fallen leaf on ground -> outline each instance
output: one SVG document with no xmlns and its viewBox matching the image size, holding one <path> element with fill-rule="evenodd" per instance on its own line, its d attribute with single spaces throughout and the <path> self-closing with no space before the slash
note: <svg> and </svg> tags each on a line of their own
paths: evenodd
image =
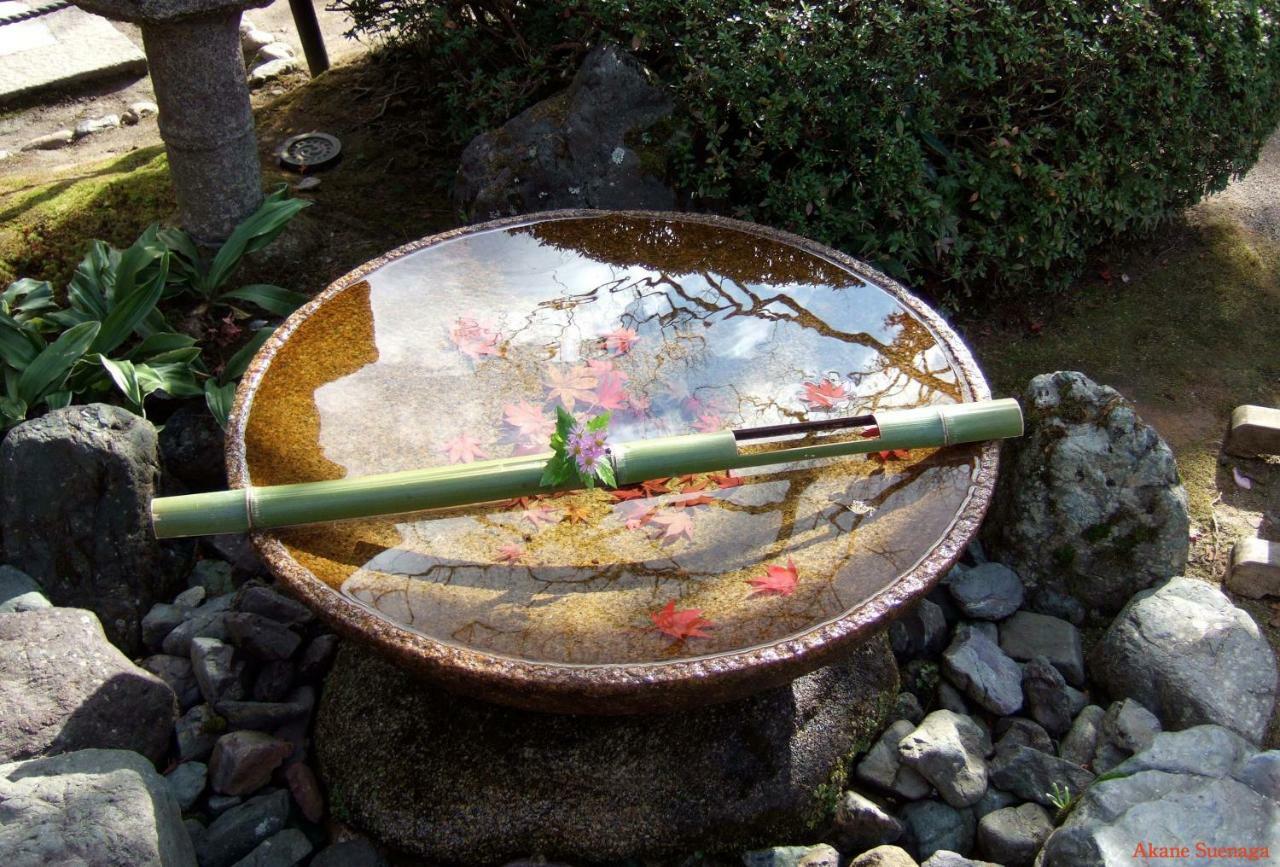
<svg viewBox="0 0 1280 867">
<path fill-rule="evenodd" d="M 558 511 L 549 507 L 542 507 L 540 506 L 527 509 L 522 513 L 522 517 L 526 520 L 536 529 L 546 525 L 559 523 L 560 517 Z"/>
<path fill-rule="evenodd" d="M 506 563 L 515 563 L 524 557 L 526 552 L 524 547 L 515 543 L 504 545 L 499 548 L 499 561 Z"/>
<path fill-rule="evenodd" d="M 1233 467 L 1232 471 L 1234 480 L 1237 486 L 1245 490 L 1251 490 L 1254 483 L 1252 478 L 1240 472 L 1238 468 Z"/>
<path fill-rule="evenodd" d="M 697 496 L 686 497 L 673 502 L 672 506 L 678 508 L 688 508 L 701 505 L 708 505 L 715 502 L 715 498 L 705 495 L 695 495 Z"/>
<path fill-rule="evenodd" d="M 771 565 L 767 567 L 767 574 L 762 577 L 749 579 L 749 583 L 755 588 L 751 595 L 758 594 L 788 596 L 795 591 L 798 579 L 798 573 L 793 561 L 789 556 L 786 567 Z"/>
<path fill-rule="evenodd" d="M 713 626 L 712 622 L 702 617 L 701 609 L 692 609 L 676 610 L 674 601 L 670 601 L 659 611 L 650 615 L 655 628 L 661 632 L 675 639 L 710 637 L 704 630 Z"/>
<path fill-rule="evenodd" d="M 716 484 L 718 488 L 722 489 L 736 487 L 743 484 L 743 478 L 734 476 L 729 471 L 721 475 L 713 475 L 709 476 L 710 480 Z"/>
</svg>

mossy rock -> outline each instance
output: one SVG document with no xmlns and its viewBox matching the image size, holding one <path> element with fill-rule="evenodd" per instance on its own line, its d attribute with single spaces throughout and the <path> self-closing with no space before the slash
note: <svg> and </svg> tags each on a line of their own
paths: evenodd
<svg viewBox="0 0 1280 867">
<path fill-rule="evenodd" d="M 567 716 L 531 713 L 459 697 L 419 680 L 369 650 L 347 643 L 340 651 L 320 702 L 315 741 L 322 775 L 329 790 L 340 792 L 346 819 L 390 845 L 433 861 L 469 864 L 499 863 L 536 852 L 547 857 L 595 861 L 741 849 L 811 839 L 825 824 L 832 793 L 842 789 L 849 758 L 865 747 L 886 723 L 899 685 L 895 662 L 883 636 L 859 646 L 843 664 L 825 667 L 786 686 L 735 702 L 674 714 L 610 717 Z"/>
</svg>

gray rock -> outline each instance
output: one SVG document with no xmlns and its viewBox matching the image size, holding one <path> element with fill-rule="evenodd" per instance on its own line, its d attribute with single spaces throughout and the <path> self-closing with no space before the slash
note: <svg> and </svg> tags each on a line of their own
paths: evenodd
<svg viewBox="0 0 1280 867">
<path fill-rule="evenodd" d="M 246 58 L 252 58 L 260 50 L 267 45 L 272 44 L 278 41 L 276 36 L 270 32 L 255 28 L 247 19 L 241 23 L 240 38 L 242 49 Z"/>
<path fill-rule="evenodd" d="M 54 605 L 88 608 L 97 614 L 109 639 L 129 655 L 137 655 L 141 648 L 141 620 L 154 603 L 173 598 L 179 564 L 160 546 L 151 530 L 150 501 L 155 494 L 159 471 L 155 428 L 148 422 L 119 407 L 93 404 L 55 410 L 14 427 L 0 447 L 0 488 L 3 494 L 3 546 L 8 562 L 37 579 Z"/>
<path fill-rule="evenodd" d="M 178 761 L 203 760 L 209 756 L 220 734 L 226 730 L 226 721 L 215 713 L 209 705 L 201 704 L 192 708 L 180 718 L 174 726 L 179 752 Z"/>
<path fill-rule="evenodd" d="M 253 584 L 244 587 L 237 593 L 233 607 L 238 611 L 261 616 L 285 625 L 299 625 L 308 623 L 314 619 L 312 611 L 305 605 L 264 586 Z"/>
<path fill-rule="evenodd" d="M 1100 779 L 1087 789 L 1062 826 L 1046 841 L 1041 858 L 1042 867 L 1088 867 L 1144 861 L 1148 853 L 1135 850 L 1139 844 L 1175 848 L 1184 846 L 1194 853 L 1198 843 L 1213 847 L 1232 846 L 1280 851 L 1280 824 L 1276 820 L 1276 803 L 1237 779 L 1257 752 L 1241 736 L 1219 726 L 1206 725 L 1157 735 L 1149 749 L 1125 761 L 1106 779 Z"/>
<path fill-rule="evenodd" d="M 1034 377 L 1022 399 L 1027 434 L 1008 442 L 991 514 L 984 526 L 989 556 L 1010 566 L 1033 590 L 1047 583 L 1061 588 L 1090 608 L 1117 612 L 1132 594 L 1164 578 L 1184 573 L 1189 545 L 1189 516 L 1173 453 L 1154 430 L 1138 418 L 1131 404 L 1110 388 L 1096 384 L 1081 373 L 1063 371 Z"/>
<path fill-rule="evenodd" d="M 925 861 L 922 867 L 1003 867 L 992 862 L 975 860 L 962 856 L 957 853 L 941 849 Z"/>
<path fill-rule="evenodd" d="M 981 707 L 997 715 L 1010 715 L 1019 710 L 1023 702 L 1021 682 L 1022 674 L 1019 666 L 985 635 L 977 631 L 962 627 L 957 629 L 955 637 L 943 655 L 944 671 L 950 680 Z"/>
<path fill-rule="evenodd" d="M 244 697 L 244 663 L 237 659 L 236 649 L 215 638 L 194 638 L 191 644 L 191 664 L 204 700 L 216 708 L 225 700 L 237 700 Z"/>
<path fill-rule="evenodd" d="M 298 762 L 288 766 L 285 771 L 285 777 L 291 794 L 300 811 L 307 820 L 313 823 L 320 823 L 324 812 L 324 800 L 319 783 L 313 771 L 304 763 Z"/>
<path fill-rule="evenodd" d="M 742 857 L 742 863 L 747 867 L 838 867 L 840 860 L 839 853 L 826 843 L 813 846 L 784 846 L 746 852 Z"/>
<path fill-rule="evenodd" d="M 1133 699 L 1125 699 L 1114 703 L 1107 709 L 1102 721 L 1101 728 L 1102 734 L 1112 745 L 1129 754 L 1133 754 L 1147 749 L 1162 730 L 1161 722 L 1153 714 Z"/>
<path fill-rule="evenodd" d="M 318 177 L 314 176 L 310 176 L 300 179 L 294 186 L 295 191 L 303 192 L 315 189 L 322 185 L 322 180 Z"/>
<path fill-rule="evenodd" d="M 188 583 L 193 587 L 198 586 L 204 588 L 210 598 L 232 593 L 235 589 L 232 564 L 221 560 L 209 559 L 203 559 L 196 563 L 191 574 L 188 579 Z"/>
<path fill-rule="evenodd" d="M 295 828 L 287 828 L 260 843 L 249 855 L 235 863 L 232 867 L 291 867 L 301 861 L 311 852 L 313 847 L 303 832 Z"/>
<path fill-rule="evenodd" d="M 78 122 L 73 131 L 74 138 L 78 139 L 101 132 L 121 127 L 121 117 L 115 113 L 96 118 L 87 118 Z"/>
<path fill-rule="evenodd" d="M 162 654 L 157 654 L 146 658 L 139 663 L 142 668 L 154 674 L 170 686 L 177 698 L 180 711 L 185 712 L 202 700 L 200 689 L 189 659 Z"/>
<path fill-rule="evenodd" d="M 1105 715 L 1104 709 L 1096 705 L 1088 705 L 1077 715 L 1070 730 L 1060 743 L 1058 756 L 1079 766 L 1088 766 L 1091 762 L 1100 738 L 1102 722 Z"/>
<path fill-rule="evenodd" d="M 202 843 L 206 830 L 204 823 L 197 819 L 193 818 L 184 819 L 183 824 L 188 834 L 193 847 L 198 849 Z"/>
<path fill-rule="evenodd" d="M 267 702 L 276 702 L 283 701 L 292 689 L 294 678 L 294 666 L 287 660 L 276 660 L 263 664 L 254 680 L 251 694 L 254 701 Z"/>
<path fill-rule="evenodd" d="M 327 790 L 343 796 L 332 804 L 337 817 L 425 860 L 497 863 L 552 848 L 565 859 L 621 860 L 641 851 L 655 858 L 686 853 L 696 847 L 749 849 L 804 837 L 823 806 L 818 787 L 833 780 L 839 763 L 871 741 L 898 690 L 895 666 L 885 640 L 878 638 L 856 647 L 848 660 L 743 700 L 678 713 L 609 717 L 529 713 L 460 697 L 421 680 L 363 646 L 345 643 L 325 684 L 315 723 L 316 767 Z"/>
<path fill-rule="evenodd" d="M 996 730 L 1000 738 L 995 745 L 996 752 L 1009 749 L 1016 746 L 1027 746 L 1053 755 L 1054 751 L 1053 741 L 1041 725 L 1031 720 L 1015 717 L 1006 717 L 998 721 Z"/>
<path fill-rule="evenodd" d="M 909 803 L 902 809 L 900 817 L 904 826 L 903 846 L 917 859 L 924 861 L 940 850 L 962 853 L 969 852 L 973 845 L 976 822 L 970 809 L 958 810 L 938 801 L 923 800 Z"/>
<path fill-rule="evenodd" d="M 133 664 L 107 640 L 93 612 L 69 608 L 51 608 L 0 616 L 0 745 L 0 760 L 12 760 L 92 748 L 135 750 L 158 764 L 166 754 L 178 706 L 173 692 L 163 680 Z"/>
<path fill-rule="evenodd" d="M 301 638 L 286 626 L 261 615 L 242 612 L 238 612 L 227 615 L 226 623 L 232 642 L 250 655 L 263 660 L 281 660 L 289 658 L 301 643 Z"/>
<path fill-rule="evenodd" d="M 1082 602 L 1050 586 L 1041 586 L 1031 593 L 1028 608 L 1035 612 L 1067 621 L 1076 626 L 1082 625 L 1087 617 L 1087 610 Z"/>
<path fill-rule="evenodd" d="M 200 867 L 229 867 L 252 852 L 261 842 L 273 836 L 283 829 L 289 814 L 289 798 L 287 792 L 282 789 L 260 795 L 226 810 L 211 823 L 197 852 Z"/>
<path fill-rule="evenodd" d="M 1044 657 L 1060 671 L 1068 683 L 1081 688 L 1085 683 L 1084 659 L 1080 631 L 1069 622 L 1058 618 L 1026 611 L 1019 611 L 999 626 L 1000 648 L 1010 657 L 1023 663 L 1037 657 Z"/>
<path fill-rule="evenodd" d="M 1258 754 L 1249 759 L 1235 774 L 1236 778 L 1257 792 L 1276 801 L 1280 801 L 1280 750 L 1272 750 L 1267 752 Z"/>
<path fill-rule="evenodd" d="M 916 729 L 901 740 L 898 747 L 902 761 L 934 786 L 949 805 L 960 809 L 976 803 L 986 791 L 987 779 L 985 757 L 993 751 L 986 732 L 967 717 L 943 710 L 930 713 Z"/>
<path fill-rule="evenodd" d="M 1020 803 L 1021 799 L 1014 795 L 989 785 L 986 793 L 972 808 L 976 819 L 980 820 L 988 814 L 997 810 Z"/>
<path fill-rule="evenodd" d="M 22 571 L 7 565 L 0 565 L 0 614 L 17 613 L 51 607 L 51 603 L 45 595 L 39 583 Z"/>
<path fill-rule="evenodd" d="M 194 761 L 181 763 L 165 775 L 165 779 L 180 809 L 185 812 L 191 808 L 202 793 L 206 785 L 208 768 L 204 763 Z"/>
<path fill-rule="evenodd" d="M 328 672 L 338 645 L 338 635 L 327 633 L 315 637 L 310 641 L 298 660 L 297 674 L 302 680 L 313 681 L 321 679 Z"/>
<path fill-rule="evenodd" d="M 1070 702 L 1070 712 L 1073 718 L 1089 704 L 1089 697 L 1087 693 L 1075 689 L 1068 685 L 1063 689 Z"/>
<path fill-rule="evenodd" d="M 292 753 L 292 746 L 287 742 L 258 731 L 233 731 L 220 737 L 215 744 L 209 764 L 210 787 L 218 794 L 243 795 L 251 794 L 266 785 L 274 770 Z"/>
<path fill-rule="evenodd" d="M 283 702 L 222 701 L 215 706 L 219 713 L 226 718 L 230 726 L 237 728 L 250 728 L 262 730 L 274 729 L 296 720 L 306 720 L 315 706 L 314 691 L 309 687 L 301 687 L 291 692 Z"/>
<path fill-rule="evenodd" d="M 964 571 L 947 585 L 954 601 L 964 615 L 974 619 L 993 621 L 1001 620 L 1013 614 L 1022 604 L 1024 596 L 1024 586 L 1017 574 L 1002 564 L 988 562 Z"/>
<path fill-rule="evenodd" d="M 984 816 L 978 823 L 977 836 L 979 848 L 984 854 L 1005 867 L 1030 867 L 1037 853 L 1054 828 L 1054 823 L 1045 809 L 1033 802 L 1016 807 L 1007 807 Z"/>
<path fill-rule="evenodd" d="M 221 596 L 212 599 L 193 611 L 188 619 L 175 628 L 167 635 L 162 643 L 162 649 L 167 654 L 178 656 L 189 656 L 191 652 L 192 642 L 196 637 L 211 638 L 224 641 L 230 638 L 226 623 L 231 600 L 231 596 Z"/>
<path fill-rule="evenodd" d="M 923 709 L 915 695 L 909 692 L 901 692 L 897 697 L 891 716 L 897 719 L 905 719 L 917 725 L 924 717 Z"/>
<path fill-rule="evenodd" d="M 173 600 L 173 604 L 177 606 L 193 609 L 202 605 L 205 600 L 207 592 L 203 586 L 195 586 L 188 588 L 177 595 Z"/>
<path fill-rule="evenodd" d="M 568 89 L 533 106 L 496 130 L 480 135 L 465 148 L 453 195 L 455 204 L 474 220 L 558 208 L 630 208 L 666 210 L 674 206 L 674 195 L 663 179 L 647 168 L 656 157 L 665 163 L 664 143 L 658 139 L 637 151 L 632 143 L 645 141 L 646 131 L 671 113 L 673 103 L 662 89 L 651 84 L 645 69 L 632 57 L 612 46 L 603 45 L 590 51 Z"/>
<path fill-rule="evenodd" d="M 257 50 L 250 65 L 256 66 L 269 62 L 278 60 L 293 59 L 295 55 L 291 46 L 284 42 L 276 41 L 263 46 Z"/>
<path fill-rule="evenodd" d="M 992 784 L 1025 800 L 1034 801 L 1044 806 L 1053 806 L 1053 793 L 1055 789 L 1065 789 L 1072 797 L 1083 790 L 1093 778 L 1093 774 L 1077 765 L 1047 753 L 1024 746 L 1016 746 L 998 753 L 989 767 L 989 777 Z"/>
<path fill-rule="evenodd" d="M 855 768 L 855 778 L 907 799 L 917 799 L 927 796 L 931 789 L 930 784 L 914 770 L 903 764 L 899 752 L 899 745 L 902 739 L 914 731 L 917 726 L 906 720 L 899 720 L 892 724 L 881 736 Z"/>
<path fill-rule="evenodd" d="M 320 851 L 311 862 L 310 867 L 386 867 L 386 862 L 367 838 L 359 837 L 333 844 Z"/>
<path fill-rule="evenodd" d="M 992 642 L 998 644 L 999 638 L 999 632 L 996 624 L 988 621 L 964 621 L 962 625 L 968 629 L 980 633 Z"/>
<path fill-rule="evenodd" d="M 192 867 L 196 859 L 178 807 L 164 781 L 141 755 L 125 750 L 86 749 L 62 755 L 0 765 L 0 847 L 6 867 L 44 867 L 48 865 L 126 865 L 144 867 Z"/>
<path fill-rule="evenodd" d="M 1054 737 L 1061 737 L 1069 730 L 1074 717 L 1072 697 L 1066 693 L 1066 685 L 1061 673 L 1045 657 L 1038 657 L 1026 663 L 1023 669 L 1022 686 L 1028 713 Z"/>
<path fill-rule="evenodd" d="M 59 149 L 72 143 L 75 139 L 74 131 L 68 129 L 62 129 L 40 136 L 25 143 L 19 150 L 23 151 Z"/>
<path fill-rule="evenodd" d="M 881 844 L 892 843 L 899 839 L 903 830 L 901 823 L 882 809 L 879 805 L 855 791 L 845 791 L 837 806 L 833 826 L 833 839 L 840 850 L 858 852 Z"/>
<path fill-rule="evenodd" d="M 1136 596 L 1113 622 L 1090 656 L 1090 672 L 1113 695 L 1129 696 L 1155 713 L 1167 729 L 1179 729 L 1202 723 L 1226 725 L 1257 744 L 1264 737 L 1275 701 L 1277 668 L 1271 647 L 1247 613 L 1233 605 L 1218 588 L 1197 580 L 1175 577 L 1160 587 Z"/>
<path fill-rule="evenodd" d="M 1089 765 L 1090 769 L 1096 774 L 1100 775 L 1109 772 L 1131 755 L 1129 752 L 1117 747 L 1104 737 L 1100 737 L 1095 749 L 1092 760 Z"/>
<path fill-rule="evenodd" d="M 890 625 L 890 640 L 895 655 L 900 661 L 935 656 L 945 647 L 947 639 L 947 624 L 942 608 L 926 598 L 913 608 L 902 615 Z"/>
<path fill-rule="evenodd" d="M 283 75 L 299 70 L 300 66 L 295 58 L 281 58 L 283 59 L 270 60 L 253 67 L 249 72 L 248 80 L 251 87 L 259 87 Z"/>
<path fill-rule="evenodd" d="M 224 457 L 225 433 L 203 403 L 186 403 L 168 418 L 159 436 L 159 446 L 166 474 L 181 480 L 193 493 L 227 488 Z"/>
<path fill-rule="evenodd" d="M 124 125 L 133 125 L 138 123 L 141 119 L 156 116 L 159 110 L 157 105 L 153 102 L 144 100 L 131 103 L 128 107 L 121 115 L 121 120 Z"/>
<path fill-rule="evenodd" d="M 268 570 L 259 556 L 250 536 L 246 534 L 221 534 L 201 538 L 201 545 L 207 552 L 209 556 L 230 564 L 232 570 L 231 574 L 236 580 L 266 574 Z M 288 228 L 285 233 L 264 250 L 271 250 L 279 246 L 280 242 L 290 237 Z M 291 228 L 297 225 L 296 220 L 290 223 Z"/>
<path fill-rule="evenodd" d="M 948 682 L 943 681 L 938 684 L 937 690 L 936 705 L 939 709 L 948 710 L 959 714 L 970 715 L 970 710 L 962 694 Z"/>
<path fill-rule="evenodd" d="M 244 797 L 236 795 L 224 795 L 210 794 L 206 801 L 208 812 L 213 816 L 217 816 L 230 809 L 244 803 Z"/>
<path fill-rule="evenodd" d="M 869 850 L 854 858 L 849 863 L 848 867 L 919 867 L 916 861 L 903 849 L 897 846 L 883 845 Z"/>
<path fill-rule="evenodd" d="M 164 640 L 171 631 L 191 616 L 191 608 L 160 602 L 153 606 L 143 618 L 141 625 L 143 643 L 147 648 L 156 649 L 161 647 Z"/>
</svg>

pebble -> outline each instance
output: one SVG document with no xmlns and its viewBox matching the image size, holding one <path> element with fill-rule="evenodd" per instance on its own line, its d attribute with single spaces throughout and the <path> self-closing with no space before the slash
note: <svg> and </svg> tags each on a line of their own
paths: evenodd
<svg viewBox="0 0 1280 867">
<path fill-rule="evenodd" d="M 324 812 L 324 801 L 320 786 L 314 773 L 306 764 L 300 762 L 290 765 L 285 772 L 285 778 L 294 800 L 303 816 L 312 823 L 320 823 Z"/>
<path fill-rule="evenodd" d="M 996 729 L 999 739 L 995 745 L 996 753 L 1018 746 L 1026 746 L 1052 755 L 1054 751 L 1053 741 L 1043 727 L 1034 721 L 1018 717 L 1005 717 L 997 722 Z"/>
<path fill-rule="evenodd" d="M 327 633 L 314 637 L 303 652 L 298 662 L 298 675 L 301 679 L 309 681 L 318 681 L 328 672 L 333 660 L 339 640 L 337 634 Z"/>
<path fill-rule="evenodd" d="M 987 790 L 982 799 L 972 807 L 976 819 L 980 819 L 984 816 L 999 809 L 1020 803 L 1021 799 L 1010 793 L 989 785 Z"/>
<path fill-rule="evenodd" d="M 890 641 L 895 656 L 901 661 L 936 655 L 945 646 L 947 637 L 947 623 L 941 607 L 926 598 L 914 608 L 898 618 L 890 626 Z"/>
<path fill-rule="evenodd" d="M 233 607 L 238 611 L 261 616 L 285 625 L 298 625 L 307 623 L 314 619 L 314 614 L 308 607 L 269 588 L 261 585 L 252 584 L 244 587 L 237 593 Z"/>
<path fill-rule="evenodd" d="M 73 133 L 75 140 L 104 131 L 121 127 L 121 117 L 116 114 L 109 114 L 101 117 L 85 119 L 77 122 Z"/>
<path fill-rule="evenodd" d="M 1137 701 L 1126 698 L 1109 706 L 1103 719 L 1101 727 L 1102 734 L 1115 746 L 1132 755 L 1148 748 L 1162 729 L 1159 719 Z"/>
<path fill-rule="evenodd" d="M 199 686 L 189 659 L 165 654 L 156 654 L 142 660 L 138 665 L 164 680 L 174 692 L 178 700 L 180 709 L 184 712 L 203 701 Z"/>
<path fill-rule="evenodd" d="M 250 71 L 249 82 L 251 87 L 260 86 L 275 78 L 298 69 L 298 62 L 292 58 L 286 58 L 267 62 L 255 67 Z"/>
<path fill-rule="evenodd" d="M 210 785 L 216 793 L 231 795 L 244 795 L 251 794 L 266 785 L 270 780 L 272 773 L 293 750 L 289 743 L 257 731 L 233 731 L 220 737 L 214 746 L 209 765 Z"/>
<path fill-rule="evenodd" d="M 1042 614 L 1020 610 L 999 626 L 1001 648 L 1010 658 L 1023 662 L 1043 656 L 1060 671 L 1067 682 L 1081 688 L 1085 683 L 1084 655 L 1079 630 L 1068 621 Z"/>
<path fill-rule="evenodd" d="M 892 724 L 881 736 L 855 768 L 855 778 L 907 799 L 919 799 L 929 794 L 931 785 L 915 771 L 903 764 L 898 749 L 901 740 L 917 728 L 914 724 L 906 720 L 899 720 Z"/>
<path fill-rule="evenodd" d="M 217 708 L 225 701 L 234 701 L 244 697 L 244 662 L 237 658 L 235 648 L 215 638 L 195 638 L 191 644 L 191 662 L 201 692 L 207 702 Z"/>
<path fill-rule="evenodd" d="M 263 46 L 257 50 L 250 65 L 256 67 L 266 63 L 281 60 L 286 60 L 294 58 L 294 51 L 287 43 L 276 41 Z"/>
<path fill-rule="evenodd" d="M 174 604 L 156 603 L 143 618 L 141 624 L 143 642 L 146 647 L 158 650 L 167 636 L 178 626 L 191 616 L 191 608 Z"/>
<path fill-rule="evenodd" d="M 233 568 L 230 563 L 213 559 L 204 559 L 197 562 L 188 580 L 188 585 L 192 587 L 199 586 L 204 588 L 209 598 L 219 597 L 232 592 L 235 588 L 233 577 Z"/>
<path fill-rule="evenodd" d="M 993 642 L 981 632 L 962 626 L 957 628 L 955 638 L 943 654 L 944 671 L 949 679 L 969 697 L 986 710 L 1001 716 L 1013 714 L 1021 708 L 1023 701 L 1021 682 L 1022 674 L 1018 665 Z"/>
<path fill-rule="evenodd" d="M 322 183 L 320 177 L 309 176 L 302 179 L 295 185 L 295 189 L 300 192 L 304 192 L 310 190 L 318 188 Z"/>
<path fill-rule="evenodd" d="M 292 687 L 294 679 L 294 667 L 288 660 L 273 660 L 262 665 L 254 681 L 251 695 L 254 701 L 263 702 L 276 702 L 283 701 L 289 693 Z"/>
<path fill-rule="evenodd" d="M 207 766 L 203 763 L 195 761 L 181 763 L 164 776 L 182 812 L 189 811 L 205 788 L 207 777 Z"/>
<path fill-rule="evenodd" d="M 848 867 L 918 867 L 917 862 L 903 849 L 897 846 L 883 845 L 867 851 L 856 857 L 849 862 Z"/>
<path fill-rule="evenodd" d="M 262 615 L 245 612 L 237 612 L 226 615 L 226 627 L 234 644 L 254 657 L 265 660 L 283 660 L 289 658 L 301 643 L 301 638 L 285 625 Z"/>
<path fill-rule="evenodd" d="M 333 844 L 320 851 L 311 862 L 310 867 L 386 867 L 386 862 L 378 852 L 376 848 L 367 838 L 358 837 Z"/>
<path fill-rule="evenodd" d="M 821 844 L 813 846 L 783 846 L 746 852 L 742 857 L 742 863 L 747 867 L 839 867 L 840 861 L 839 852 L 828 844 Z"/>
<path fill-rule="evenodd" d="M 229 638 L 225 622 L 230 604 L 230 597 L 222 596 L 211 600 L 191 612 L 190 617 L 172 630 L 163 640 L 162 649 L 167 654 L 178 656 L 189 656 L 191 652 L 191 642 L 197 637 L 205 637 L 223 640 Z"/>
<path fill-rule="evenodd" d="M 934 787 L 949 805 L 958 808 L 970 806 L 980 800 L 987 787 L 987 773 L 985 757 L 993 751 L 986 732 L 968 717 L 945 710 L 930 713 L 916 729 L 901 740 L 898 747 L 903 763 L 917 772 Z"/>
<path fill-rule="evenodd" d="M 38 137 L 27 142 L 21 147 L 22 151 L 58 149 L 71 144 L 75 139 L 74 131 L 68 129 L 61 129 L 54 132 Z"/>
<path fill-rule="evenodd" d="M 1037 804 L 1027 803 L 1020 806 L 1001 809 L 986 815 L 978 823 L 977 837 L 980 848 L 983 853 L 1005 867 L 1031 867 L 1037 852 L 1054 829 L 1053 821 L 1046 810 Z"/>
<path fill-rule="evenodd" d="M 1096 750 L 1101 731 L 1101 725 L 1106 711 L 1098 705 L 1087 705 L 1076 717 L 1068 733 L 1061 742 L 1059 748 L 1059 757 L 1078 765 L 1085 766 L 1089 765 Z"/>
<path fill-rule="evenodd" d="M 244 798 L 237 795 L 225 795 L 211 794 L 207 800 L 206 803 L 210 813 L 216 816 L 231 808 L 243 803 Z"/>
<path fill-rule="evenodd" d="M 847 851 L 861 851 L 881 844 L 892 843 L 899 839 L 903 831 L 901 822 L 889 814 L 879 805 L 855 791 L 845 791 L 837 805 L 833 827 L 834 838 L 838 848 Z"/>
<path fill-rule="evenodd" d="M 1027 801 L 1034 801 L 1046 807 L 1053 807 L 1052 795 L 1055 785 L 1066 789 L 1071 796 L 1078 794 L 1091 782 L 1095 775 L 1077 765 L 1052 755 L 1024 746 L 1018 746 L 997 753 L 989 768 L 989 776 L 992 784 Z"/>
<path fill-rule="evenodd" d="M 233 864 L 233 867 L 292 867 L 302 861 L 312 850 L 312 845 L 303 832 L 295 828 L 286 828 L 260 843 L 249 855 Z"/>
<path fill-rule="evenodd" d="M 188 588 L 180 593 L 174 598 L 173 603 L 176 606 L 189 608 L 193 609 L 201 605 L 205 600 L 208 591 L 202 586 L 198 585 Z"/>
<path fill-rule="evenodd" d="M 175 730 L 178 746 L 178 761 L 202 760 L 208 757 L 220 733 L 226 730 L 226 721 L 215 714 L 208 704 L 199 704 L 187 711 L 175 724 Z"/>
<path fill-rule="evenodd" d="M 272 33 L 254 28 L 242 29 L 241 36 L 242 49 L 245 55 L 251 57 L 263 48 L 277 42 L 277 37 Z"/>
<path fill-rule="evenodd" d="M 909 692 L 898 693 L 891 716 L 897 719 L 906 719 L 917 725 L 924 717 L 924 713 L 919 701 L 915 695 Z"/>
<path fill-rule="evenodd" d="M 200 867 L 230 867 L 253 851 L 261 842 L 282 830 L 289 815 L 289 796 L 283 789 L 257 796 L 226 810 L 209 825 L 197 850 Z"/>
<path fill-rule="evenodd" d="M 976 821 L 970 809 L 958 810 L 936 800 L 923 800 L 907 804 L 899 814 L 904 826 L 903 846 L 920 860 L 927 859 L 939 850 L 944 850 L 961 853 L 970 851 L 973 845 Z"/>
<path fill-rule="evenodd" d="M 156 103 L 149 101 L 138 101 L 130 104 L 128 108 L 121 114 L 121 120 L 124 125 L 135 125 L 142 119 L 154 116 L 159 113 L 159 109 Z"/>
<path fill-rule="evenodd" d="M 1053 737 L 1061 737 L 1069 731 L 1075 714 L 1072 697 L 1066 692 L 1066 684 L 1060 671 L 1044 657 L 1036 657 L 1024 665 L 1022 685 L 1028 714 Z"/>
<path fill-rule="evenodd" d="M 965 617 L 989 621 L 1002 620 L 1017 611 L 1024 599 L 1024 585 L 1017 574 L 1003 564 L 987 562 L 963 571 L 946 585 L 955 603 Z"/>
</svg>

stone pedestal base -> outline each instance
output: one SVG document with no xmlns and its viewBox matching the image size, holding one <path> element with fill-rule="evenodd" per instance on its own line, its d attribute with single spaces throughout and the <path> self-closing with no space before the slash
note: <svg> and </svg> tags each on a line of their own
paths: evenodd
<svg viewBox="0 0 1280 867">
<path fill-rule="evenodd" d="M 675 714 L 617 717 L 559 716 L 520 711 L 456 696 L 416 679 L 367 649 L 346 643 L 324 688 L 317 721 L 316 750 L 334 814 L 395 847 L 428 859 L 467 864 L 497 863 L 535 853 L 550 857 L 602 860 L 683 854 L 799 842 L 821 831 L 843 783 L 851 755 L 864 748 L 886 722 L 898 688 L 897 670 L 886 640 L 879 636 L 856 650 L 845 664 L 823 668 L 784 687 L 731 703 Z"/>
</svg>

